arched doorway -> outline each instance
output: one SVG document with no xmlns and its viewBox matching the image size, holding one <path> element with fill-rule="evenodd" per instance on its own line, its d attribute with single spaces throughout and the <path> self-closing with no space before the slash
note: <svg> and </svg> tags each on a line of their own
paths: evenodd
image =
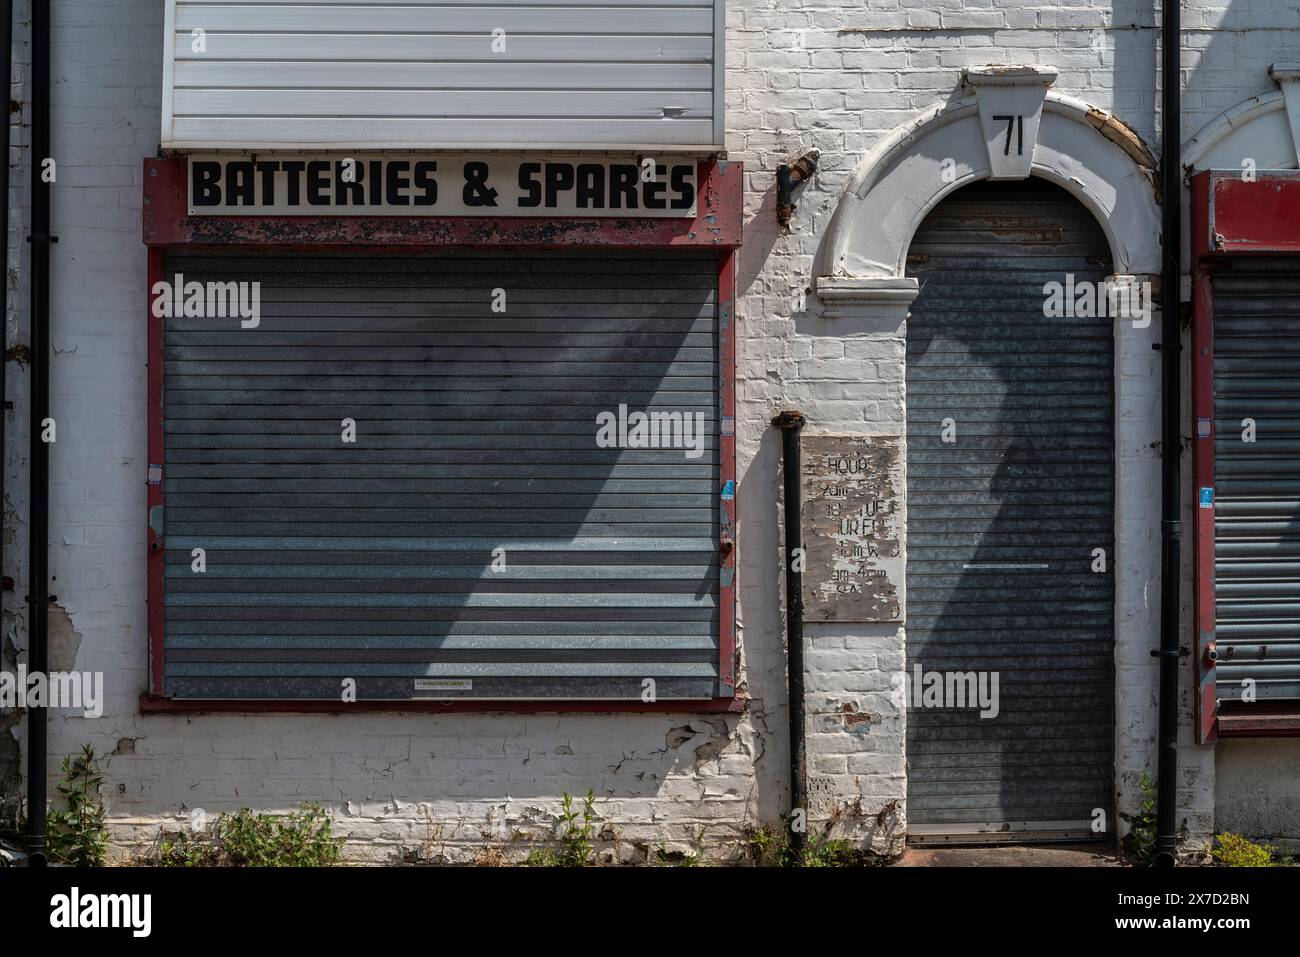
<svg viewBox="0 0 1300 957">
<path fill-rule="evenodd" d="M 1114 592 L 1114 317 L 1075 296 L 1112 273 L 1108 241 L 1091 213 L 1064 189 L 1037 178 L 1014 182 L 979 182 L 953 192 L 930 212 L 911 241 L 906 272 L 920 284 L 907 324 L 908 698 L 907 738 L 909 836 L 916 841 L 1097 839 L 1096 820 L 1113 834 Z M 1061 283 L 1061 315 L 1046 315 L 1047 283 Z M 973 690 L 980 700 L 953 707 L 962 690 Z"/>
</svg>

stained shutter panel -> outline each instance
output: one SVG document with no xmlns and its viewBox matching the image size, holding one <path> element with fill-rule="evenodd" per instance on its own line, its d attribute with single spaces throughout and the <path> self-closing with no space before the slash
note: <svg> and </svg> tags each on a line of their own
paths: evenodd
<svg viewBox="0 0 1300 957">
<path fill-rule="evenodd" d="M 359 698 L 640 698 L 644 678 L 654 679 L 659 700 L 717 695 L 719 650 L 716 260 L 708 255 L 607 253 L 592 255 L 532 254 L 382 257 L 183 254 L 168 257 L 166 276 L 190 282 L 260 282 L 261 325 L 243 330 L 237 318 L 165 320 L 165 690 L 178 698 L 338 699 L 342 678 L 355 678 Z M 703 454 L 692 459 L 681 449 L 598 448 L 596 415 L 620 406 L 701 415 Z M 355 420 L 355 443 L 342 442 L 343 419 Z M 192 570 L 194 548 L 205 549 L 207 571 Z M 505 294 L 505 312 L 492 311 L 497 289 Z"/>
<path fill-rule="evenodd" d="M 1244 679 L 1253 679 L 1256 700 L 1300 698 L 1300 276 L 1293 261 L 1235 259 L 1231 269 L 1213 277 L 1215 492 L 1215 594 L 1218 698 L 1242 701 Z M 1253 441 L 1245 441 L 1250 425 L 1253 419 Z"/>
<path fill-rule="evenodd" d="M 1088 839 L 1094 810 L 1112 808 L 1113 694 L 1113 318 L 1044 316 L 1045 282 L 1100 282 L 1110 253 L 1100 228 L 1085 209 L 1060 188 L 1032 179 L 1025 182 L 967 186 L 935 208 L 912 241 L 909 271 L 921 286 L 907 325 L 908 478 L 907 671 L 999 673 L 999 713 L 982 719 L 977 708 L 907 708 L 909 838 L 914 839 Z M 1104 574 L 1091 570 L 1094 549 L 1103 548 L 1112 564 Z M 943 441 L 944 419 L 955 421 L 956 441 Z"/>
</svg>

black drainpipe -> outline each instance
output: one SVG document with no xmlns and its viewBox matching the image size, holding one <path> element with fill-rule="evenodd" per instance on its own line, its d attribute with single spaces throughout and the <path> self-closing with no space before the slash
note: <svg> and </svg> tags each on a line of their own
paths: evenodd
<svg viewBox="0 0 1300 957">
<path fill-rule="evenodd" d="M 774 418 L 772 423 L 782 430 L 783 456 L 785 567 L 791 797 L 790 831 L 791 845 L 797 851 L 803 850 L 808 819 L 806 800 L 806 770 L 804 665 L 802 579 L 803 555 L 795 552 L 802 549 L 800 484 L 801 476 L 801 456 L 799 434 L 806 420 L 798 411 L 783 411 Z M 794 814 L 802 810 L 803 828 L 794 827 Z"/>
<path fill-rule="evenodd" d="M 1180 313 L 1181 267 L 1180 204 L 1181 200 L 1180 17 L 1179 0 L 1162 0 L 1162 157 L 1162 316 L 1161 339 L 1163 415 L 1162 440 L 1162 531 L 1161 630 L 1159 655 L 1159 746 L 1157 776 L 1156 866 L 1171 867 L 1176 863 L 1178 693 L 1180 658 L 1180 614 L 1181 412 Z"/>
<path fill-rule="evenodd" d="M 7 365 L 8 341 L 7 328 L 9 240 L 9 157 L 12 114 L 10 110 L 12 63 L 13 22 L 12 0 L 0 0 L 0 70 L 5 78 L 3 104 L 5 115 L 0 143 L 0 247 L 3 251 L 3 275 L 0 279 L 0 515 L 3 509 L 7 464 L 7 432 L 8 410 L 12 407 L 7 397 Z M 0 573 L 0 596 L 11 586 Z M 17 804 L 17 793 L 13 797 Z M 0 560 L 0 572 L 3 564 Z"/>
<path fill-rule="evenodd" d="M 4 274 L 0 289 L 0 507 L 4 501 L 5 481 L 5 457 L 7 429 L 7 411 L 11 406 L 7 398 L 7 355 L 8 343 L 7 330 L 9 211 L 9 154 L 11 137 L 10 84 L 12 65 L 13 16 L 12 0 L 0 0 L 0 70 L 5 78 L 3 104 L 5 118 L 0 136 L 0 205 L 0 247 L 3 251 Z"/>
<path fill-rule="evenodd" d="M 51 233 L 50 184 L 43 179 L 44 162 L 50 155 L 50 3 L 46 0 L 35 0 L 31 12 L 32 50 L 31 142 L 30 162 L 31 208 L 30 337 L 31 354 L 29 414 L 30 448 L 29 456 L 30 500 L 28 589 L 29 617 L 28 673 L 48 671 L 48 604 L 55 599 L 48 594 L 48 566 L 49 446 L 41 437 L 49 411 L 49 369 L 50 335 L 49 297 Z M 41 707 L 28 709 L 28 791 L 27 798 L 29 867 L 46 866 L 46 812 L 47 712 Z"/>
</svg>

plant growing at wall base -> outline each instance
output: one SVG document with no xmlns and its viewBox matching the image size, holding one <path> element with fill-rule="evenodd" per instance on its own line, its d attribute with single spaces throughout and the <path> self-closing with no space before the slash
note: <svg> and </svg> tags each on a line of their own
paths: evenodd
<svg viewBox="0 0 1300 957">
<path fill-rule="evenodd" d="M 1215 836 L 1215 845 L 1210 851 L 1211 858 L 1218 866 L 1233 867 L 1267 867 L 1284 866 L 1284 863 L 1276 859 L 1277 849 L 1268 845 L 1257 844 L 1239 835 L 1231 833 L 1224 833 Z"/>
<path fill-rule="evenodd" d="M 865 855 L 855 844 L 845 839 L 827 839 L 823 838 L 807 846 L 803 856 L 802 867 L 854 867 L 863 866 L 865 862 Z"/>
<path fill-rule="evenodd" d="M 77 866 L 95 866 L 104 864 L 108 843 L 108 836 L 104 826 L 106 813 L 99 796 L 102 779 L 92 745 L 83 745 L 81 753 L 74 757 L 64 757 L 61 766 L 62 779 L 57 786 L 67 805 L 67 809 L 51 809 L 47 816 L 47 845 L 50 856 L 59 862 Z"/>
<path fill-rule="evenodd" d="M 662 847 L 658 847 L 647 857 L 647 861 L 651 866 L 666 867 L 696 867 L 699 863 L 699 855 L 669 851 Z"/>
<path fill-rule="evenodd" d="M 774 867 L 794 866 L 796 856 L 785 829 L 779 831 L 764 826 L 747 828 L 745 849 L 753 866 Z"/>
<path fill-rule="evenodd" d="M 796 849 L 789 839 L 789 829 L 783 829 L 778 833 L 766 827 L 749 828 L 746 834 L 746 849 L 751 862 L 756 866 L 777 867 L 855 867 L 864 866 L 871 862 L 870 856 L 847 839 L 831 839 L 825 833 L 810 836 L 801 852 Z"/>
<path fill-rule="evenodd" d="M 337 862 L 343 841 L 332 835 L 332 817 L 316 803 L 304 803 L 298 810 L 282 816 L 255 813 L 246 807 L 235 814 L 221 814 L 205 831 L 162 834 L 155 863 L 162 866 L 305 867 L 330 865 Z"/>
<path fill-rule="evenodd" d="M 1156 853 L 1156 842 L 1157 818 L 1155 789 L 1148 774 L 1144 772 L 1140 782 L 1142 798 L 1138 811 L 1130 818 L 1131 827 L 1123 842 L 1123 849 L 1143 865 L 1153 864 Z"/>
<path fill-rule="evenodd" d="M 560 845 L 558 851 L 547 849 L 536 849 L 531 852 L 527 862 L 529 866 L 581 867 L 591 864 L 594 852 L 591 838 L 597 816 L 594 811 L 594 793 L 590 788 L 580 809 L 575 808 L 572 796 L 564 792 L 559 822 L 564 828 L 559 837 Z"/>
</svg>

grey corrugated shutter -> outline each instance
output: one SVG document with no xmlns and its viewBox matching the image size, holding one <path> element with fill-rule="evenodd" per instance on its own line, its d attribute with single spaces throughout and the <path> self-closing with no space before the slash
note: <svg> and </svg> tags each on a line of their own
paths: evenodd
<svg viewBox="0 0 1300 957">
<path fill-rule="evenodd" d="M 1294 260 L 1253 260 L 1237 258 L 1229 270 L 1213 275 L 1215 595 L 1217 662 L 1216 691 L 1222 701 L 1242 701 L 1245 679 L 1253 679 L 1256 700 L 1300 699 L 1300 268 Z"/>
<path fill-rule="evenodd" d="M 1073 274 L 1076 281 L 1101 281 L 1110 250 L 1090 214 L 1062 189 L 1033 180 L 965 187 L 934 209 L 913 239 L 910 270 L 922 287 L 907 324 L 908 545 L 906 642 L 908 671 L 999 672 L 1000 713 L 981 719 L 978 711 L 907 707 L 908 833 L 912 840 L 1008 837 L 1018 840 L 1089 837 L 1094 809 L 1112 808 L 1113 592 L 1111 573 L 1093 573 L 1093 549 L 1102 548 L 1113 563 L 1113 319 L 1044 317 L 1044 284 Z M 944 419 L 955 420 L 956 442 L 941 441 Z"/>
<path fill-rule="evenodd" d="M 339 699 L 342 678 L 355 678 L 359 698 L 640 698 L 645 678 L 654 679 L 659 700 L 717 695 L 719 647 L 716 260 L 712 255 L 608 252 L 597 255 L 529 254 L 402 257 L 182 254 L 168 257 L 168 279 L 260 283 L 261 326 L 241 330 L 238 319 L 170 319 L 165 321 L 165 691 L 179 698 Z M 620 406 L 703 415 L 704 453 L 690 459 L 682 449 L 597 448 L 596 415 Z M 343 419 L 356 421 L 355 444 L 342 442 Z M 206 572 L 192 570 L 194 548 L 206 549 Z M 505 312 L 493 312 L 494 289 L 505 291 Z M 495 550 L 504 549 L 505 571 L 493 571 Z"/>
</svg>

